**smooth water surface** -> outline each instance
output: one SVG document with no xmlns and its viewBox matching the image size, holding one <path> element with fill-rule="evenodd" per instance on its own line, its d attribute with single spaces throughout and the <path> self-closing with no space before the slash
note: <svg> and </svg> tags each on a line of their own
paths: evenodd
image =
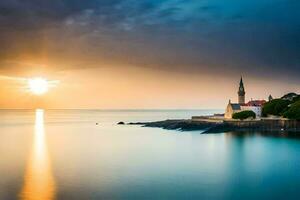
<svg viewBox="0 0 300 200">
<path fill-rule="evenodd" d="M 180 111 L 117 111 L 72 110 L 1 110 L 0 118 L 0 199 L 44 200 L 99 199 L 300 199 L 300 139 L 287 137 L 264 136 L 260 134 L 235 133 L 217 134 L 201 134 L 201 131 L 187 132 L 172 131 L 155 128 L 146 128 L 138 126 L 116 125 L 118 121 L 132 122 L 187 118 L 193 115 L 211 114 L 218 111 L 208 110 Z"/>
</svg>

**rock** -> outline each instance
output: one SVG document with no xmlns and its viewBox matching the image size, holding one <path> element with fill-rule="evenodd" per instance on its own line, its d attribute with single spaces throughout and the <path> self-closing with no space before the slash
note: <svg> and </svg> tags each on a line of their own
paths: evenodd
<svg viewBox="0 0 300 200">
<path fill-rule="evenodd" d="M 144 125 L 147 124 L 147 122 L 130 122 L 130 123 L 128 123 L 128 125 Z M 148 123 L 149 123 L 149 122 Z"/>
<path fill-rule="evenodd" d="M 121 122 L 118 123 L 118 125 L 125 125 L 125 123 L 121 121 Z"/>
<path fill-rule="evenodd" d="M 134 123 L 128 123 L 131 125 L 142 125 L 145 127 L 156 127 L 165 129 L 170 130 L 192 131 L 197 130 L 204 130 L 212 126 L 214 124 L 207 122 L 194 122 L 190 120 L 166 120 L 164 121 L 151 122 L 147 122 L 141 123 L 142 122 Z"/>
</svg>

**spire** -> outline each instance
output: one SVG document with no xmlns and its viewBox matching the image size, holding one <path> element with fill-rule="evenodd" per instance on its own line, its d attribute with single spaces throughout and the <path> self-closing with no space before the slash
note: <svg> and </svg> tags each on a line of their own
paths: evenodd
<svg viewBox="0 0 300 200">
<path fill-rule="evenodd" d="M 240 84 L 240 88 L 244 88 L 244 86 L 242 77 L 241 75 Z"/>
<path fill-rule="evenodd" d="M 245 91 L 243 82 L 242 75 L 241 77 L 239 87 L 239 92 L 238 90 L 239 95 L 245 95 Z"/>
<path fill-rule="evenodd" d="M 245 104 L 245 90 L 243 82 L 242 75 L 241 77 L 238 91 L 238 100 L 239 104 Z"/>
</svg>

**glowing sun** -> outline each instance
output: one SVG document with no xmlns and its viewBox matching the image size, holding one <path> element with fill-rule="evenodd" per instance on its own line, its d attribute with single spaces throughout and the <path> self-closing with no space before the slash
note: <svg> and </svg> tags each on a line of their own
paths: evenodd
<svg viewBox="0 0 300 200">
<path fill-rule="evenodd" d="M 48 92 L 49 88 L 49 83 L 46 79 L 42 78 L 33 78 L 28 80 L 28 85 L 30 92 L 31 92 L 36 95 L 42 95 Z"/>
</svg>

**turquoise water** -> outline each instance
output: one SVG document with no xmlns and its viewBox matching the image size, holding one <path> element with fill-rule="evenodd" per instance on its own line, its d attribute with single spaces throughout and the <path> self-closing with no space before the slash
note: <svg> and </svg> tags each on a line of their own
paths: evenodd
<svg viewBox="0 0 300 200">
<path fill-rule="evenodd" d="M 135 126 L 119 126 L 115 124 L 120 121 L 130 122 L 188 118 L 193 115 L 209 114 L 222 111 L 211 110 L 163 111 L 106 111 L 84 110 L 1 110 L 0 115 L 0 199 L 6 200 L 15 199 L 63 199 L 173 199 L 300 199 L 300 139 L 292 137 L 265 136 L 261 134 L 237 133 L 215 134 L 203 135 L 201 131 L 187 132 L 182 132 Z"/>
</svg>

